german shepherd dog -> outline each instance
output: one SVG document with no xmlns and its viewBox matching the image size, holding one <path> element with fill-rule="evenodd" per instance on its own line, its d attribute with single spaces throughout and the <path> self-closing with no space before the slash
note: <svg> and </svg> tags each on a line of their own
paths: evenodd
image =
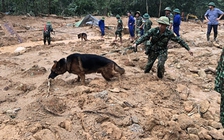
<svg viewBox="0 0 224 140">
<path fill-rule="evenodd" d="M 87 34 L 85 33 L 82 33 L 78 34 L 78 40 L 80 37 L 83 42 L 83 38 L 86 42 L 88 39 L 87 38 Z"/>
<path fill-rule="evenodd" d="M 53 79 L 57 76 L 61 74 L 63 74 L 68 71 L 70 73 L 77 74 L 78 76 L 77 82 L 81 80 L 82 84 L 85 85 L 85 74 L 95 73 L 101 73 L 105 80 L 110 81 L 110 78 L 114 77 L 114 76 L 119 78 L 120 81 L 121 75 L 125 73 L 125 70 L 119 66 L 113 61 L 109 59 L 98 55 L 92 54 L 83 54 L 75 53 L 70 55 L 66 58 L 62 58 L 58 61 L 54 61 L 54 64 L 51 69 L 51 72 L 48 78 L 52 78 Z"/>
</svg>

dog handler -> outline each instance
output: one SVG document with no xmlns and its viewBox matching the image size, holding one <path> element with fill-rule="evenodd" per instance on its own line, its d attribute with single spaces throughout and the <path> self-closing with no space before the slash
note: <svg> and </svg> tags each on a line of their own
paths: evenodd
<svg viewBox="0 0 224 140">
<path fill-rule="evenodd" d="M 173 32 L 166 27 L 171 25 L 170 24 L 169 19 L 165 16 L 163 16 L 158 19 L 159 26 L 151 29 L 138 39 L 133 46 L 134 47 L 136 48 L 135 52 L 136 50 L 137 52 L 137 45 L 138 45 L 147 40 L 149 40 L 150 37 L 151 39 L 151 45 L 147 46 L 145 53 L 147 56 L 148 54 L 148 62 L 145 68 L 145 73 L 149 73 L 156 59 L 158 58 L 157 72 L 157 76 L 160 78 L 163 78 L 164 73 L 165 69 L 164 66 L 166 59 L 167 61 L 168 50 L 167 46 L 169 39 L 178 43 L 187 50 L 188 50 L 189 54 L 193 56 L 193 52 L 191 52 L 189 46 L 180 38 L 176 36 L 175 36 Z"/>
</svg>

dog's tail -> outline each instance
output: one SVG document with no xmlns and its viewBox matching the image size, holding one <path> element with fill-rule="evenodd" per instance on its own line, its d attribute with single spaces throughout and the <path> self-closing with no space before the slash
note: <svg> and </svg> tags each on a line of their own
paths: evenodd
<svg viewBox="0 0 224 140">
<path fill-rule="evenodd" d="M 114 70 L 122 75 L 123 74 L 125 73 L 125 70 L 119 66 L 115 63 L 114 64 Z"/>
</svg>

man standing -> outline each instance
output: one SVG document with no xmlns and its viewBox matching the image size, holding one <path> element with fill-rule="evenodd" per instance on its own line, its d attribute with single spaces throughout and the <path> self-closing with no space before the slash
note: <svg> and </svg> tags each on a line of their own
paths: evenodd
<svg viewBox="0 0 224 140">
<path fill-rule="evenodd" d="M 170 7 L 166 7 L 164 10 L 165 12 L 165 16 L 168 17 L 170 25 L 170 26 L 167 27 L 170 29 L 172 28 L 173 16 L 171 12 L 172 11 Z"/>
<path fill-rule="evenodd" d="M 48 41 L 48 45 L 50 45 L 51 41 L 51 38 L 50 33 L 53 32 L 53 28 L 52 27 L 51 22 L 48 21 L 44 28 L 43 34 L 44 40 L 44 46 L 46 43 L 46 41 Z"/>
<path fill-rule="evenodd" d="M 105 23 L 104 22 L 105 18 L 103 16 L 101 20 L 99 20 L 98 25 L 101 31 L 101 36 L 102 40 L 105 34 L 104 29 L 105 31 Z"/>
<path fill-rule="evenodd" d="M 211 2 L 208 4 L 209 8 L 206 12 L 204 16 L 208 25 L 207 32 L 206 37 L 207 35 L 207 41 L 211 40 L 210 39 L 210 34 L 213 27 L 214 35 L 214 41 L 216 41 L 218 33 L 217 29 L 218 27 L 219 22 L 218 24 L 218 22 L 222 17 L 224 14 L 224 12 L 217 8 L 215 8 L 215 3 L 213 2 Z"/>
<path fill-rule="evenodd" d="M 174 14 L 173 25 L 173 31 L 179 38 L 180 34 L 179 36 L 180 25 L 181 21 L 180 10 L 176 8 L 176 9 L 173 10 Z"/>
<path fill-rule="evenodd" d="M 132 43 L 134 40 L 134 35 L 135 37 L 134 33 L 135 25 L 135 20 L 131 14 L 131 12 L 127 12 L 127 16 L 129 17 L 128 22 L 129 34 L 130 32 L 130 39 Z"/>
<path fill-rule="evenodd" d="M 158 58 L 157 72 L 157 76 L 162 79 L 165 71 L 164 65 L 166 60 L 167 60 L 168 50 L 167 45 L 169 41 L 170 40 L 174 41 L 178 43 L 188 51 L 190 55 L 193 55 L 193 52 L 191 52 L 189 47 L 183 40 L 178 37 L 175 36 L 173 32 L 166 28 L 170 25 L 168 17 L 163 16 L 158 19 L 159 26 L 155 28 L 150 29 L 147 33 L 138 39 L 133 46 L 134 47 L 136 47 L 136 50 L 134 51 L 137 51 L 137 44 L 138 45 L 147 40 L 151 37 L 151 45 L 146 48 L 145 54 L 148 55 L 148 62 L 145 68 L 145 73 L 149 73 L 156 59 Z"/>
<path fill-rule="evenodd" d="M 216 69 L 215 87 L 215 90 L 221 94 L 220 112 L 220 123 L 221 121 L 223 128 L 224 126 L 224 47 L 222 50 L 222 55 L 221 53 L 220 59 L 218 63 L 218 65 Z"/>
<path fill-rule="evenodd" d="M 143 35 L 143 20 L 140 14 L 140 11 L 136 11 L 135 15 L 136 21 L 135 28 L 136 26 L 136 32 L 137 38 Z"/>
<path fill-rule="evenodd" d="M 122 33 L 123 27 L 123 23 L 120 17 L 120 15 L 116 15 L 117 23 L 117 29 L 115 33 L 115 40 L 114 41 L 118 40 L 117 39 L 117 35 L 119 35 L 121 45 L 122 43 Z"/>
<path fill-rule="evenodd" d="M 149 20 L 150 17 L 148 13 L 145 13 L 143 16 L 143 26 L 144 34 L 146 34 L 149 29 L 150 31 L 152 24 L 152 23 L 150 19 Z M 148 41 L 145 41 L 145 48 L 147 48 L 147 45 L 150 45 L 150 40 L 146 40 Z"/>
</svg>

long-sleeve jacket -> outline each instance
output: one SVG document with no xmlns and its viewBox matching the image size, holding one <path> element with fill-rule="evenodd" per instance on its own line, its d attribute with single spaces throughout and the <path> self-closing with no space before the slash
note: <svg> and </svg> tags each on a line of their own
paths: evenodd
<svg viewBox="0 0 224 140">
<path fill-rule="evenodd" d="M 135 21 L 134 17 L 133 16 L 129 16 L 128 25 L 129 29 L 130 27 L 134 27 Z"/>
<path fill-rule="evenodd" d="M 166 30 L 164 33 L 160 34 L 160 32 L 159 27 L 155 27 L 157 28 L 153 28 L 149 30 L 142 36 L 136 41 L 136 45 L 138 45 L 145 41 L 149 40 L 151 37 L 151 48 L 148 49 L 158 52 L 161 51 L 167 51 L 168 47 L 167 49 L 167 45 L 169 41 L 170 40 L 171 40 L 178 43 L 187 50 L 190 50 L 189 46 L 180 38 L 174 35 L 174 34 L 171 30 L 167 29 Z"/>
<path fill-rule="evenodd" d="M 179 26 L 181 22 L 181 19 L 180 14 L 175 14 L 173 21 L 173 26 L 176 27 L 174 26 Z"/>
<path fill-rule="evenodd" d="M 104 20 L 99 20 L 98 25 L 102 31 L 103 29 L 104 31 L 105 25 Z"/>
</svg>

